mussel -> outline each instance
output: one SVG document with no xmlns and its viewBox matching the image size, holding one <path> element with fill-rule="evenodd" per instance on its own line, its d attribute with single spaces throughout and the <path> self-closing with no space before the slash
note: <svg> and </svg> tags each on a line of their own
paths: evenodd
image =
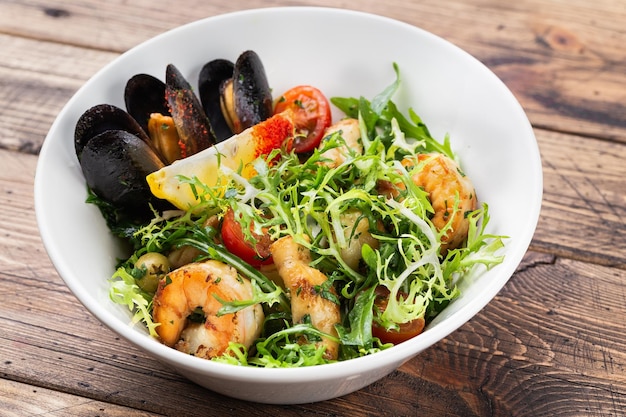
<svg viewBox="0 0 626 417">
<path fill-rule="evenodd" d="M 76 154 L 80 162 L 83 148 L 88 141 L 99 134 L 109 130 L 119 130 L 126 131 L 135 135 L 147 143 L 149 142 L 149 138 L 138 122 L 126 112 L 120 108 L 109 104 L 100 104 L 92 107 L 82 114 L 77 122 L 75 129 L 74 142 Z"/>
<path fill-rule="evenodd" d="M 169 203 L 153 196 L 147 183 L 146 176 L 177 160 L 199 152 L 226 138 L 272 116 L 272 97 L 262 64 L 255 52 L 247 51 L 240 55 L 235 64 L 225 60 L 210 61 L 201 72 L 199 80 L 199 97 L 195 95 L 190 84 L 173 64 L 167 65 L 164 82 L 148 74 L 138 74 L 130 78 L 124 90 L 125 110 L 109 104 L 96 105 L 86 111 L 78 120 L 74 136 L 75 150 L 89 189 L 98 197 L 116 209 L 118 218 L 142 223 L 153 215 L 152 209 L 163 210 L 174 207 Z M 219 104 L 229 100 L 233 105 Z"/>
<path fill-rule="evenodd" d="M 228 126 L 228 130 L 220 127 L 218 141 L 240 132 L 270 117 L 273 111 L 273 105 L 271 92 L 263 64 L 259 56 L 253 51 L 249 50 L 242 53 L 234 64 L 222 59 L 213 60 L 207 63 L 202 69 L 199 76 L 199 93 L 203 106 L 209 117 L 214 117 L 217 126 L 223 126 L 222 117 Z M 220 105 L 221 117 L 217 115 L 216 108 L 218 101 Z"/>
<path fill-rule="evenodd" d="M 134 119 L 125 111 L 115 106 L 107 104 L 101 104 L 92 107 L 82 114 L 77 123 L 74 138 L 76 154 L 88 187 L 98 197 L 116 209 L 115 219 L 108 220 L 118 222 L 142 222 L 151 218 L 150 204 L 154 208 L 160 210 L 171 208 L 170 204 L 153 196 L 145 179 L 147 175 L 162 168 L 165 164 L 152 146 L 148 136 Z"/>
<path fill-rule="evenodd" d="M 138 74 L 134 76 L 127 82 L 124 93 L 124 99 L 128 113 L 139 123 L 150 138 L 153 146 L 167 164 L 191 155 L 207 148 L 217 141 L 210 122 L 190 84 L 173 64 L 166 66 L 165 82 L 147 74 Z"/>
<path fill-rule="evenodd" d="M 156 199 L 150 191 L 145 179 L 147 175 L 158 170 L 164 166 L 162 162 L 146 143 L 131 133 L 120 130 L 109 130 L 94 137 L 85 145 L 81 154 L 81 167 L 87 183 L 91 190 L 97 195 L 118 209 L 123 219 L 135 222 L 142 222 L 151 218 L 150 204 L 154 209 L 161 210 L 172 207 L 163 200 Z"/>
<path fill-rule="evenodd" d="M 198 93 L 204 110 L 210 121 L 218 141 L 222 141 L 232 136 L 233 132 L 227 122 L 222 112 L 220 104 L 220 87 L 224 81 L 232 78 L 234 70 L 234 63 L 225 59 L 216 59 L 204 65 L 200 71 L 198 85 Z"/>
<path fill-rule="evenodd" d="M 149 132 L 148 125 L 151 114 L 157 113 L 166 116 L 170 116 L 170 110 L 165 96 L 166 88 L 166 84 L 159 79 L 151 75 L 141 73 L 133 76 L 127 82 L 124 93 L 124 99 L 127 112 L 137 121 L 145 132 Z"/>
<path fill-rule="evenodd" d="M 201 103 L 193 91 L 190 84 L 173 64 L 169 64 L 166 69 L 166 90 L 165 94 L 175 126 L 179 136 L 179 143 L 181 151 L 181 158 L 185 158 L 209 147 L 216 143 L 216 138 L 213 129 L 207 116 L 203 110 Z"/>
</svg>

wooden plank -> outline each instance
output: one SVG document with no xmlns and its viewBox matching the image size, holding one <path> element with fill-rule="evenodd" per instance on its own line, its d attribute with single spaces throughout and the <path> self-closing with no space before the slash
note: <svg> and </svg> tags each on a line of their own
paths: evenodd
<svg viewBox="0 0 626 417">
<path fill-rule="evenodd" d="M 465 49 L 487 65 L 508 85 L 526 110 L 532 123 L 537 127 L 618 141 L 626 141 L 626 55 L 622 46 L 626 43 L 626 32 L 614 22 L 626 21 L 626 12 L 619 2 L 600 0 L 595 2 L 556 0 L 545 1 L 527 0 L 519 7 L 475 0 L 446 2 L 445 8 L 437 1 L 411 3 L 400 0 L 385 2 L 360 2 L 360 10 L 395 18 L 424 28 Z M 175 26 L 232 9 L 227 6 L 188 1 L 186 7 L 169 8 L 167 12 L 145 0 L 130 3 L 87 0 L 75 2 L 48 2 L 45 7 L 34 1 L 0 1 L 0 52 L 0 106 L 3 110 L 0 129 L 8 134 L 0 140 L 1 147 L 37 152 L 48 128 L 63 105 L 86 79 L 120 53 L 151 37 Z M 237 8 L 266 7 L 266 3 L 259 0 L 239 1 Z M 607 13 L 623 17 L 607 22 L 599 20 Z M 52 42 L 39 44 L 32 39 L 43 39 Z M 16 74 L 11 68 L 29 69 Z M 333 5 L 320 0 L 318 5 Z M 529 18 L 528 9 L 535 11 Z"/>
<path fill-rule="evenodd" d="M 600 45 L 618 54 L 621 50 L 619 40 L 624 31 L 620 19 L 597 21 L 607 15 L 622 15 L 626 12 L 620 3 L 609 0 L 599 0 L 591 4 L 584 0 L 524 0 L 515 4 L 506 4 L 477 0 L 452 0 L 443 5 L 435 0 L 430 0 L 414 3 L 401 0 L 389 0 L 384 3 L 373 0 L 358 2 L 352 9 L 389 17 L 414 24 L 459 44 L 486 45 L 488 40 L 498 39 L 504 41 L 517 39 L 516 44 L 534 46 L 538 40 L 553 50 L 580 52 L 580 45 Z M 0 32 L 20 36 L 122 52 L 166 30 L 203 18 L 229 12 L 281 5 L 260 0 L 242 0 L 232 4 L 216 4 L 195 0 L 186 0 L 183 7 L 172 8 L 169 4 L 156 4 L 148 0 L 100 2 L 96 0 L 79 0 L 69 3 L 57 0 L 44 4 L 31 0 L 17 2 L 4 0 L 0 4 L 3 12 L 0 16 Z M 548 31 L 553 22 L 566 22 L 573 31 L 581 33 L 574 38 L 560 38 L 560 34 Z M 332 0 L 315 1 L 295 0 L 289 6 L 317 6 L 338 7 Z M 527 32 L 529 25 L 533 26 L 542 39 L 537 39 L 536 34 Z M 531 10 L 532 21 L 527 20 Z M 526 34 L 521 38 L 518 31 Z"/>
<path fill-rule="evenodd" d="M 622 336 L 626 318 L 626 243 L 623 182 L 626 153 L 626 55 L 624 51 L 626 11 L 622 3 L 609 0 L 522 0 L 514 3 L 454 0 L 449 1 L 363 0 L 358 8 L 416 24 L 466 49 L 494 70 L 516 94 L 535 126 L 544 162 L 545 188 L 543 212 L 529 252 L 517 272 L 497 297 L 471 321 L 384 379 L 356 393 L 322 403 L 288 407 L 258 405 L 227 399 L 194 385 L 114 335 L 87 312 L 68 291 L 46 257 L 37 232 L 32 205 L 32 180 L 38 151 L 46 131 L 63 104 L 86 79 L 121 52 L 162 31 L 197 18 L 237 8 L 265 7 L 271 4 L 260 0 L 244 0 L 231 5 L 188 0 L 174 8 L 145 0 L 98 2 L 91 0 L 37 2 L 0 0 L 0 147 L 21 152 L 0 151 L 0 203 L 4 211 L 0 219 L 0 362 L 0 407 L 3 415 L 148 415 L 195 416 L 219 414 L 282 415 L 498 415 L 621 415 L 626 407 L 626 347 Z M 295 1 L 289 4 L 337 5 L 331 1 Z"/>
<path fill-rule="evenodd" d="M 3 133 L 0 143 L 2 148 L 37 154 L 52 123 L 65 104 L 87 79 L 107 63 L 114 59 L 119 54 L 114 54 L 62 45 L 34 41 L 29 39 L 0 35 L 0 128 Z"/>
<path fill-rule="evenodd" d="M 427 381 L 436 381 L 465 400 L 472 411 L 471 415 L 521 415 L 525 416 L 550 415 L 609 415 L 626 409 L 625 373 L 626 359 L 622 330 L 626 320 L 626 294 L 623 289 L 625 271 L 596 266 L 546 255 L 529 253 L 523 265 L 499 295 L 476 318 L 419 358 L 408 363 L 402 370 L 417 373 Z"/>
<path fill-rule="evenodd" d="M 103 417 L 145 417 L 161 415 L 103 402 L 95 401 L 90 399 L 21 383 L 0 378 L 0 408 L 4 417 L 18 417 L 36 415 L 42 417 L 83 417 L 88 415 Z"/>
<path fill-rule="evenodd" d="M 561 255 L 614 266 L 626 269 L 626 197 L 624 183 L 626 172 L 624 145 L 574 136 L 537 130 L 537 134 L 543 161 L 544 183 L 544 195 L 541 215 L 532 245 L 534 249 L 552 252 Z"/>
<path fill-rule="evenodd" d="M 465 415 L 560 415 L 575 415 L 587 409 L 617 413 L 626 403 L 626 347 L 621 335 L 626 316 L 626 294 L 620 290 L 626 271 L 568 260 L 557 260 L 551 255 L 529 253 L 519 271 L 497 297 L 470 322 L 384 379 L 356 393 L 320 404 L 291 407 L 252 404 L 236 400 L 216 401 L 220 396 L 196 386 L 170 372 L 155 361 L 116 337 L 83 310 L 49 269 L 30 269 L 9 275 L 0 272 L 0 293 L 5 301 L 0 307 L 0 331 L 3 341 L 0 345 L 0 376 L 28 383 L 36 381 L 46 388 L 133 408 L 170 415 L 202 415 L 206 413 L 233 413 L 299 415 L 303 412 L 332 412 L 344 415 L 443 415 L 454 410 L 466 410 Z M 50 283 L 47 287 L 41 284 L 42 279 Z M 545 277 L 555 277 L 551 283 Z"/>
<path fill-rule="evenodd" d="M 531 252 L 518 273 L 495 300 L 472 321 L 389 377 L 357 393 L 315 407 L 329 410 L 339 407 L 349 415 L 358 415 L 364 404 L 370 404 L 365 413 L 382 416 L 380 406 L 372 402 L 385 392 L 402 394 L 389 394 L 387 409 L 399 415 L 413 414 L 416 410 L 446 413 L 446 404 L 480 415 L 492 402 L 505 409 L 515 410 L 534 398 L 538 404 L 542 398 L 577 396 L 609 411 L 611 406 L 603 402 L 608 391 L 618 402 L 623 401 L 625 379 L 623 372 L 626 348 L 621 340 L 621 329 L 626 321 L 623 282 L 624 270 L 577 262 Z M 177 415 L 174 405 L 191 410 L 220 396 L 193 385 L 118 338 L 99 323 L 74 299 L 52 268 L 39 241 L 32 209 L 32 185 L 22 178 L 33 178 L 36 156 L 0 150 L 0 164 L 5 168 L 0 175 L 0 202 L 6 211 L 1 221 L 0 251 L 4 268 L 0 273 L 0 334 L 3 340 L 0 344 L 0 376 L 27 383 L 36 381 L 46 388 L 153 412 Z M 569 252 L 612 263 L 612 258 L 593 253 L 593 248 L 607 246 L 590 232 L 588 242 L 577 241 L 580 211 L 569 212 L 564 208 L 579 194 L 587 194 L 592 207 L 620 197 L 618 185 L 591 187 L 596 193 L 567 191 L 567 187 L 582 181 L 564 181 L 573 175 L 569 164 L 581 153 L 591 156 L 582 169 L 592 169 L 599 156 L 579 145 L 590 141 L 550 133 L 541 136 L 542 150 L 549 152 L 572 152 L 561 159 L 551 155 L 547 160 L 556 161 L 546 183 L 546 200 L 554 196 L 554 213 L 547 223 L 562 222 L 561 236 L 568 236 Z M 229 399 L 229 406 L 258 415 L 285 410 L 275 407 L 259 407 Z M 620 176 L 619 164 L 608 157 L 602 168 L 609 180 Z M 540 224 L 534 246 L 541 248 L 543 230 L 549 226 Z M 593 218 L 588 228 L 602 226 L 610 212 L 605 212 L 605 219 Z M 423 400 L 409 395 L 416 390 L 428 397 Z M 524 404 L 512 404 L 523 400 L 514 393 L 523 389 Z M 228 412 L 227 406 L 213 405 L 219 412 Z M 615 145 L 617 155 L 623 155 L 623 145 Z M 570 139 L 575 146 L 557 146 Z M 600 140 L 593 149 L 601 149 Z M 605 190 L 615 189 L 614 195 Z M 497 341 L 486 345 L 485 340 Z"/>
</svg>

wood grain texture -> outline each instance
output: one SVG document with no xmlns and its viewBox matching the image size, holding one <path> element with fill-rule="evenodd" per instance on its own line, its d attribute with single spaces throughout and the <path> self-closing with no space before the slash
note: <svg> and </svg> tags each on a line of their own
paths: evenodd
<svg viewBox="0 0 626 417">
<path fill-rule="evenodd" d="M 520 0 L 512 3 L 486 0 L 288 1 L 239 0 L 228 3 L 182 0 L 173 9 L 170 1 L 70 1 L 0 0 L 0 207 L 0 356 L 0 415 L 85 416 L 330 415 L 353 416 L 621 416 L 626 408 L 626 193 L 624 188 L 626 173 L 626 4 L 612 0 Z M 33 181 L 39 149 L 54 118 L 78 88 L 102 67 L 133 46 L 164 31 L 201 18 L 232 11 L 260 7 L 305 5 L 345 7 L 391 17 L 423 28 L 467 50 L 494 71 L 516 95 L 533 124 L 543 158 L 544 196 L 540 220 L 530 249 L 519 268 L 497 297 L 469 322 L 385 378 L 353 394 L 325 402 L 292 406 L 259 405 L 226 398 L 193 384 L 119 338 L 98 321 L 75 299 L 53 268 L 42 245 L 34 216 Z"/>
<path fill-rule="evenodd" d="M 626 192 L 624 178 L 626 178 L 625 147 L 623 143 L 612 143 L 604 140 L 544 131 L 536 129 L 543 164 L 544 182 L 544 194 L 540 219 L 532 245 L 534 249 L 549 251 L 564 256 L 587 260 L 626 269 Z"/>
<path fill-rule="evenodd" d="M 470 416 L 496 415 L 571 416 L 591 403 L 590 408 L 612 410 L 626 404 L 626 344 L 621 335 L 626 315 L 626 293 L 611 291 L 626 279 L 626 271 L 568 260 L 561 260 L 550 255 L 531 252 L 503 291 L 473 320 L 384 379 L 354 394 L 315 405 L 315 410 L 320 413 L 341 410 L 341 415 L 444 415 L 455 412 Z M 45 388 L 95 400 L 172 416 L 235 412 L 258 416 L 276 412 L 282 415 L 300 415 L 308 406 L 286 407 L 254 404 L 228 399 L 192 384 L 120 339 L 99 323 L 75 300 L 46 261 L 32 260 L 27 267 L 0 274 L 0 290 L 3 300 L 0 310 L 0 332 L 4 341 L 0 345 L 0 376 L 25 383 L 35 381 Z M 607 403 L 608 392 L 614 404 Z M 577 403 L 564 400 L 577 397 Z"/>
<path fill-rule="evenodd" d="M 157 414 L 115 405 L 109 403 L 94 401 L 88 398 L 79 397 L 68 394 L 63 394 L 55 391 L 7 380 L 0 379 L 0 404 L 2 408 L 2 416 L 7 417 L 39 416 L 44 417 L 83 417 L 87 416 L 110 417 L 144 417 L 157 416 Z"/>
<path fill-rule="evenodd" d="M 3 134 L 0 140 L 1 148 L 37 154 L 52 123 L 65 104 L 78 89 L 98 70 L 119 55 L 98 51 L 0 34 L 0 120 L 0 128 Z"/>
<path fill-rule="evenodd" d="M 616 291 L 626 279 L 625 270 L 530 252 L 518 272 L 500 294 L 472 321 L 383 380 L 354 394 L 317 405 L 316 409 L 341 409 L 344 415 L 413 415 L 419 411 L 441 416 L 452 410 L 465 410 L 464 415 L 508 415 L 514 411 L 523 411 L 525 415 L 568 415 L 582 404 L 556 404 L 542 411 L 529 406 L 546 403 L 541 398 L 577 396 L 599 407 L 611 409 L 604 401 L 608 392 L 617 403 L 626 402 L 626 345 L 621 336 L 626 316 L 626 291 Z M 0 252 L 5 269 L 0 273 L 0 333 L 4 341 L 0 344 L 0 376 L 25 383 L 35 381 L 42 387 L 96 400 L 168 415 L 201 415 L 209 409 L 226 413 L 231 409 L 258 415 L 274 412 L 292 412 L 277 406 L 259 406 L 235 400 L 219 401 L 222 397 L 192 384 L 118 338 L 95 319 L 77 302 L 54 271 L 41 246 L 32 209 L 32 183 L 21 178 L 32 178 L 37 156 L 0 150 L 0 165 L 8 168 L 0 176 L 0 203 L 8 214 L 0 224 L 4 234 L 0 242 Z M 566 182 L 546 187 L 564 190 Z M 378 403 L 381 396 L 386 399 L 384 408 Z"/>
<path fill-rule="evenodd" d="M 504 81 L 520 101 L 534 126 L 586 136 L 594 136 L 626 142 L 626 59 L 622 45 L 626 43 L 626 32 L 622 26 L 600 19 L 603 14 L 616 15 L 615 21 L 626 21 L 626 11 L 621 3 L 609 0 L 570 2 L 566 0 L 524 1 L 505 7 L 498 2 L 472 1 L 447 1 L 444 8 L 439 1 L 413 2 L 391 0 L 387 2 L 362 1 L 353 9 L 374 13 L 404 21 L 423 28 L 463 48 L 487 65 Z M 0 98 L 0 109 L 12 109 L 0 118 L 0 128 L 11 134 L 0 140 L 1 147 L 37 152 L 48 128 L 63 105 L 90 76 L 120 53 L 164 31 L 186 23 L 225 12 L 286 4 L 275 1 L 250 0 L 237 2 L 237 6 L 217 5 L 210 2 L 186 1 L 186 7 L 170 9 L 167 2 L 137 1 L 133 2 L 84 0 L 68 3 L 62 2 L 8 1 L 0 0 L 0 69 L 1 85 L 11 93 Z M 343 6 L 331 1 L 292 1 L 286 5 Z M 15 67 L 29 69 L 23 79 L 10 79 Z M 30 96 L 33 91 L 42 91 L 35 97 Z M 23 96 L 18 102 L 11 98 Z"/>
</svg>

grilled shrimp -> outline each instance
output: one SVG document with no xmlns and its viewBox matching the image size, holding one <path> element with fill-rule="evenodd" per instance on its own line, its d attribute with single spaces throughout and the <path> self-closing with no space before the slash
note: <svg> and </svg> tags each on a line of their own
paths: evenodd
<svg viewBox="0 0 626 417">
<path fill-rule="evenodd" d="M 434 211 L 432 221 L 435 227 L 440 231 L 450 224 L 450 229 L 441 237 L 442 247 L 442 252 L 459 247 L 467 238 L 469 223 L 466 214 L 476 209 L 477 201 L 473 185 L 453 160 L 442 154 L 418 154 L 417 159 L 418 163 L 423 163 L 422 169 L 411 177 L 413 182 L 429 193 L 429 198 Z"/>
<path fill-rule="evenodd" d="M 310 266 L 311 258 L 310 251 L 305 247 L 295 242 L 291 236 L 285 236 L 273 243 L 270 249 L 279 273 L 290 293 L 292 317 L 294 324 L 299 322 L 308 315 L 313 326 L 320 331 L 336 337 L 337 333 L 334 326 L 340 322 L 340 316 L 339 305 L 323 297 L 318 291 L 319 287 L 327 281 L 327 277 L 320 271 Z M 328 359 L 338 359 L 338 342 L 323 336 L 321 343 L 326 349 L 324 357 Z M 332 287 L 328 291 L 335 292 Z"/>
<path fill-rule="evenodd" d="M 342 225 L 344 229 L 344 235 L 347 242 L 346 246 L 341 249 L 341 257 L 349 267 L 356 270 L 362 257 L 362 248 L 365 243 L 374 249 L 378 249 L 379 241 L 373 237 L 369 230 L 370 224 L 367 218 L 362 216 L 362 212 L 358 210 L 348 210 L 340 215 Z"/>
<path fill-rule="evenodd" d="M 222 355 L 227 348 L 230 342 L 238 342 L 249 348 L 260 333 L 264 315 L 259 303 L 234 313 L 230 313 L 219 316 L 217 314 L 222 305 L 217 298 L 227 301 L 252 299 L 253 295 L 251 283 L 239 277 L 235 269 L 219 261 L 211 260 L 205 262 L 188 264 L 171 272 L 161 280 L 153 301 L 153 319 L 161 324 L 155 329 L 163 343 L 186 353 L 208 359 Z M 200 308 L 205 316 L 204 323 L 190 323 L 189 316 Z"/>
<path fill-rule="evenodd" d="M 360 154 L 363 154 L 363 146 L 360 140 L 361 134 L 358 120 L 353 118 L 346 118 L 328 127 L 324 134 L 325 138 L 338 131 L 341 131 L 341 137 L 344 139 L 345 143 L 340 146 L 324 151 L 321 156 L 330 161 L 324 161 L 324 164 L 332 168 L 334 168 L 346 161 L 350 151 Z M 323 140 L 319 145 L 321 149 L 325 145 Z"/>
</svg>

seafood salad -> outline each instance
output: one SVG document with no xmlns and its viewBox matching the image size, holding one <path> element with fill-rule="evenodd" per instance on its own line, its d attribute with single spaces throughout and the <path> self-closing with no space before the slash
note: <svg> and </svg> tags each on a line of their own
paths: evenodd
<svg viewBox="0 0 626 417">
<path fill-rule="evenodd" d="M 234 364 L 261 367 L 293 367 L 323 364 L 368 355 L 419 336 L 431 320 L 459 295 L 458 282 L 476 268 L 489 269 L 501 263 L 505 236 L 487 234 L 488 207 L 463 171 L 447 137 L 440 141 L 433 138 L 424 122 L 411 108 L 404 114 L 392 100 L 401 85 L 400 69 L 394 63 L 395 79 L 374 98 L 328 97 L 313 85 L 298 85 L 273 98 L 260 58 L 252 51 L 243 52 L 235 63 L 220 58 L 209 62 L 200 71 L 197 93 L 172 63 L 166 68 L 165 82 L 141 73 L 129 79 L 125 93 L 126 110 L 105 103 L 87 110 L 76 124 L 75 149 L 88 186 L 88 202 L 98 205 L 112 233 L 120 237 L 130 249 L 110 280 L 111 301 L 129 306 L 134 323 L 143 322 L 151 335 L 173 349 L 202 358 Z M 331 105 L 343 113 L 341 120 L 332 120 Z"/>
</svg>

